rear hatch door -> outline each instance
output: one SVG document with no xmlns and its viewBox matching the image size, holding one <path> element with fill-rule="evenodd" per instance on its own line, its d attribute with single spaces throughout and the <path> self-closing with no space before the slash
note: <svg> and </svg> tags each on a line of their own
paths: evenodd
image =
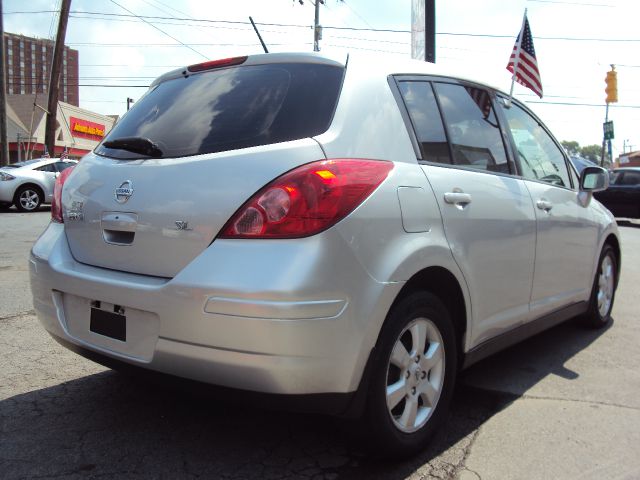
<svg viewBox="0 0 640 480">
<path fill-rule="evenodd" d="M 331 61 L 312 58 L 312 62 L 275 56 L 269 61 L 247 62 L 243 65 L 186 75 L 174 74 L 154 85 L 119 122 L 96 150 L 81 161 L 65 185 L 62 198 L 66 235 L 74 258 L 83 263 L 123 271 L 171 278 L 209 246 L 233 213 L 259 189 L 270 181 L 297 166 L 325 158 L 322 149 L 311 137 L 324 132 L 331 122 L 344 74 L 344 66 Z M 123 139 L 135 139 L 129 148 Z"/>
</svg>

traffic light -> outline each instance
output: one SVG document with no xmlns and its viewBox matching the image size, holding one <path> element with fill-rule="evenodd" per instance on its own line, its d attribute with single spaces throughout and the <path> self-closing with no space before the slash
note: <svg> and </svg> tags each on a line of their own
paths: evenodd
<svg viewBox="0 0 640 480">
<path fill-rule="evenodd" d="M 607 86 L 605 89 L 606 95 L 606 103 L 614 103 L 618 102 L 617 77 L 617 73 L 612 64 L 612 71 L 607 72 L 605 80 Z"/>
</svg>

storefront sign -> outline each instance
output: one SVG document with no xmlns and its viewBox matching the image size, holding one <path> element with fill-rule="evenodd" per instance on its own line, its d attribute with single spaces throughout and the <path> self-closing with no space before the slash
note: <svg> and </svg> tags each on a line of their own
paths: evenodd
<svg viewBox="0 0 640 480">
<path fill-rule="evenodd" d="M 76 137 L 81 137 L 97 141 L 101 141 L 105 134 L 105 126 L 86 120 L 70 117 L 71 127 L 71 134 Z"/>
</svg>

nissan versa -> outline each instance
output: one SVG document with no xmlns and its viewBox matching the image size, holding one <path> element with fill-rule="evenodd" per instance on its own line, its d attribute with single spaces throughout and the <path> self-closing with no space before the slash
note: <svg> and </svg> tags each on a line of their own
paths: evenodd
<svg viewBox="0 0 640 480">
<path fill-rule="evenodd" d="M 122 363 L 215 385 L 319 405 L 327 413 L 360 417 L 374 448 L 390 456 L 410 455 L 420 449 L 445 418 L 458 372 L 481 358 L 562 321 L 578 316 L 593 328 L 608 324 L 620 269 L 620 243 L 614 218 L 591 194 L 609 185 L 605 170 L 587 166 L 579 176 L 548 129 L 524 105 L 485 85 L 447 75 L 427 63 L 406 61 L 396 64 L 351 56 L 338 61 L 314 54 L 268 54 L 206 62 L 161 75 L 93 152 L 58 178 L 50 224 L 30 252 L 30 274 L 35 308 L 42 325 L 56 340 L 74 351 L 110 365 Z"/>
</svg>

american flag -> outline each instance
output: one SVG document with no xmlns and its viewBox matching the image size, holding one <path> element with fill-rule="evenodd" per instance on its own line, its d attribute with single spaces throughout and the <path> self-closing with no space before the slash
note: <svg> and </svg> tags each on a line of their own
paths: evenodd
<svg viewBox="0 0 640 480">
<path fill-rule="evenodd" d="M 470 87 L 465 87 L 466 91 L 474 102 L 478 107 L 482 113 L 484 119 L 486 119 L 490 116 L 491 112 L 491 98 L 486 90 Z"/>
<path fill-rule="evenodd" d="M 516 81 L 522 85 L 530 89 L 541 98 L 543 97 L 543 90 L 530 28 L 528 20 L 525 13 L 523 26 L 516 40 L 507 68 L 514 76 Z"/>
<path fill-rule="evenodd" d="M 50 155 L 46 146 L 45 144 L 44 147 L 44 152 L 42 158 L 50 158 Z"/>
<path fill-rule="evenodd" d="M 68 150 L 66 146 L 65 147 L 63 151 L 60 156 L 60 160 L 64 160 L 68 159 Z"/>
</svg>

